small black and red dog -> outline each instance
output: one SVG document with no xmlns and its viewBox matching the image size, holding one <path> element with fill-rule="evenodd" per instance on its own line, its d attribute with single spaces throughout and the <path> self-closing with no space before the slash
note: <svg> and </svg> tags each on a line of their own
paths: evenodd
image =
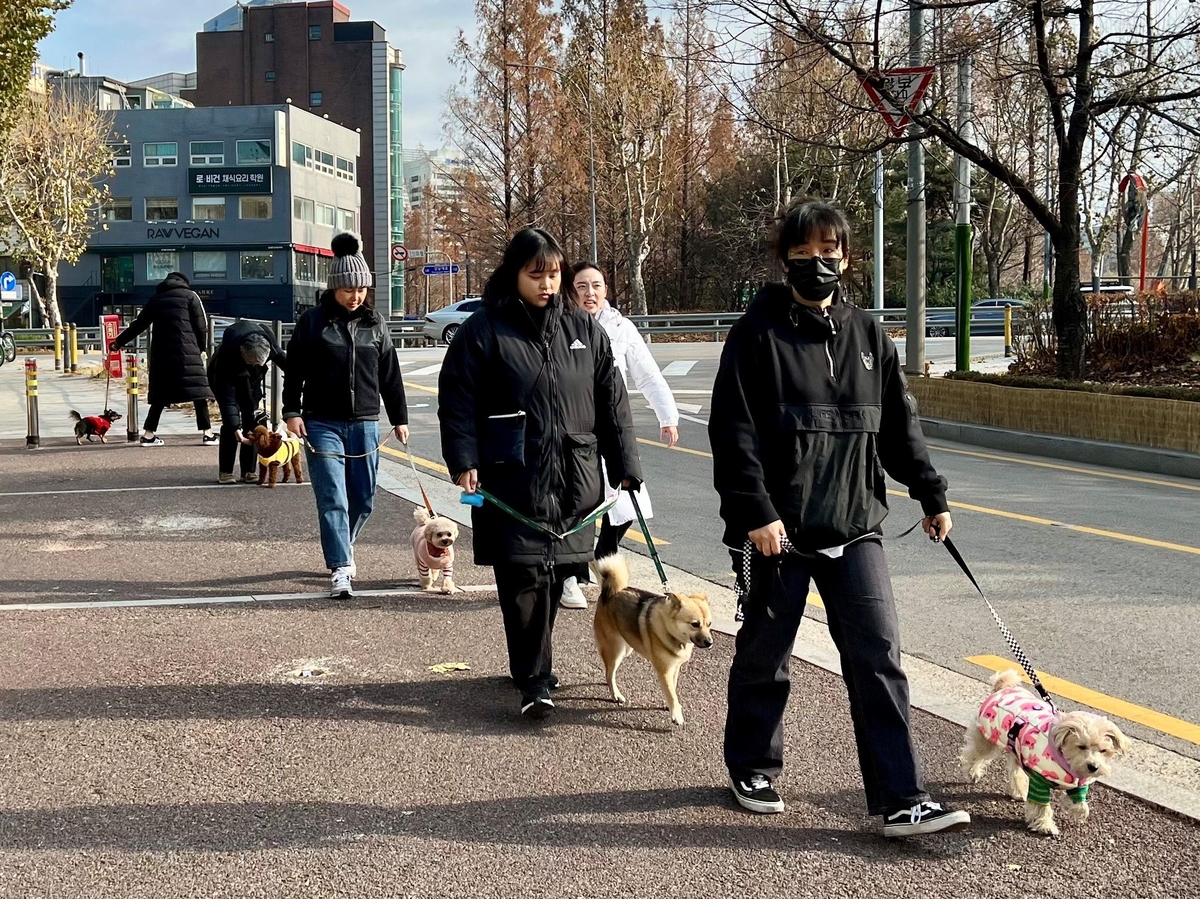
<svg viewBox="0 0 1200 899">
<path fill-rule="evenodd" d="M 98 436 L 102 442 L 107 443 L 106 435 L 114 422 L 122 418 L 121 414 L 111 410 L 105 410 L 101 416 L 95 416 L 81 417 L 78 412 L 72 410 L 69 415 L 76 423 L 74 428 L 77 444 L 81 445 L 82 438 L 86 437 L 89 442 L 93 442 L 93 437 Z"/>
</svg>

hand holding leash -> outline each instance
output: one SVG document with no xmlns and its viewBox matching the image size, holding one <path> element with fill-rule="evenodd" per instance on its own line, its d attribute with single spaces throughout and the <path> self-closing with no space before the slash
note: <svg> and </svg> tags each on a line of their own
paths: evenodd
<svg viewBox="0 0 1200 899">
<path fill-rule="evenodd" d="M 949 534 L 953 526 L 952 520 L 949 512 L 944 512 L 934 516 L 929 516 L 922 520 L 921 525 L 922 529 L 934 543 L 942 542 Z"/>
<path fill-rule="evenodd" d="M 307 438 L 306 426 L 301 416 L 296 416 L 287 420 L 286 425 L 289 432 L 299 438 Z"/>
<path fill-rule="evenodd" d="M 763 556 L 781 555 L 784 551 L 783 546 L 783 541 L 787 536 L 781 520 L 777 520 L 762 527 L 749 532 L 748 539 Z"/>
<path fill-rule="evenodd" d="M 394 428 L 395 435 L 408 450 L 407 446 L 409 438 L 409 428 L 407 424 L 397 425 Z"/>
<path fill-rule="evenodd" d="M 468 494 L 474 494 L 478 486 L 478 474 L 477 469 L 471 469 L 461 474 L 455 483 Z"/>
</svg>

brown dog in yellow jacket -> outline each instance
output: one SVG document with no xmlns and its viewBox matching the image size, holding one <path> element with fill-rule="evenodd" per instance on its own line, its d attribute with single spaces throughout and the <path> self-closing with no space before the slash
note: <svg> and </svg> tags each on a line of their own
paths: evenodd
<svg viewBox="0 0 1200 899">
<path fill-rule="evenodd" d="M 673 592 L 663 595 L 628 586 L 628 567 L 623 555 L 615 554 L 592 563 L 600 579 L 601 589 L 594 620 L 594 631 L 598 649 L 605 666 L 608 685 L 615 701 L 623 705 L 627 701 L 616 684 L 616 670 L 632 649 L 650 661 L 655 669 L 673 724 L 683 724 L 682 709 L 676 692 L 680 669 L 690 658 L 694 647 L 708 648 L 713 645 L 711 614 L 705 594 L 682 595 Z"/>
<path fill-rule="evenodd" d="M 259 472 L 258 485 L 272 487 L 276 486 L 278 472 L 281 466 L 283 470 L 282 483 L 288 483 L 289 469 L 294 471 L 296 484 L 303 483 L 302 471 L 300 458 L 302 443 L 296 439 L 288 439 L 260 424 L 252 432 L 251 441 L 257 450 Z"/>
</svg>

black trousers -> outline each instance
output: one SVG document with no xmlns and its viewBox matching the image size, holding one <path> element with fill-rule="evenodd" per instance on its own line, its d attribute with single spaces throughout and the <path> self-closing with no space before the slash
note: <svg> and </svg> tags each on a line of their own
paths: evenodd
<svg viewBox="0 0 1200 899">
<path fill-rule="evenodd" d="M 211 426 L 207 399 L 199 399 L 194 401 L 194 405 L 198 430 L 203 431 L 209 430 Z M 160 405 L 150 405 L 143 427 L 145 431 L 153 433 L 157 431 L 162 413 L 166 406 Z"/>
<path fill-rule="evenodd" d="M 510 673 L 515 684 L 525 695 L 550 686 L 552 671 L 552 633 L 563 590 L 564 578 L 585 572 L 583 566 L 567 565 L 548 569 L 544 566 L 511 564 L 494 566 L 499 602 L 502 612 L 509 657 Z"/>
<path fill-rule="evenodd" d="M 609 516 L 606 512 L 603 518 L 600 532 L 595 549 L 595 558 L 600 559 L 617 554 L 620 542 L 630 527 L 632 522 L 621 525 L 612 525 Z"/>
<path fill-rule="evenodd" d="M 743 603 L 744 621 L 736 639 L 736 650 L 730 673 L 724 751 L 726 764 L 734 778 L 759 773 L 775 779 L 783 767 L 783 717 L 790 689 L 789 661 L 811 583 L 815 581 L 826 608 L 830 634 L 840 654 L 869 814 L 877 815 L 927 799 L 910 731 L 908 682 L 901 668 L 897 615 L 882 545 L 876 540 L 864 540 L 848 546 L 840 559 L 791 555 L 768 559 L 756 554 L 752 563 L 750 592 Z"/>
<path fill-rule="evenodd" d="M 219 447 L 219 473 L 232 473 L 236 457 L 240 462 L 239 468 L 242 475 L 256 470 L 256 449 L 252 446 L 238 443 L 236 433 L 240 428 L 247 437 L 254 424 L 255 416 L 264 394 L 261 381 L 246 377 L 237 377 L 230 385 L 212 384 L 222 418 Z"/>
</svg>

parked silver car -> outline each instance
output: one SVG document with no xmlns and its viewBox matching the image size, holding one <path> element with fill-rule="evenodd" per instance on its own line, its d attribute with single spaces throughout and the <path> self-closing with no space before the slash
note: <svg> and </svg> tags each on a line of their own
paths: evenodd
<svg viewBox="0 0 1200 899">
<path fill-rule="evenodd" d="M 472 314 L 481 307 L 482 301 L 480 297 L 468 297 L 463 300 L 427 314 L 423 324 L 423 333 L 426 338 L 435 341 L 441 341 L 447 344 L 451 343 L 460 325 Z"/>
</svg>

